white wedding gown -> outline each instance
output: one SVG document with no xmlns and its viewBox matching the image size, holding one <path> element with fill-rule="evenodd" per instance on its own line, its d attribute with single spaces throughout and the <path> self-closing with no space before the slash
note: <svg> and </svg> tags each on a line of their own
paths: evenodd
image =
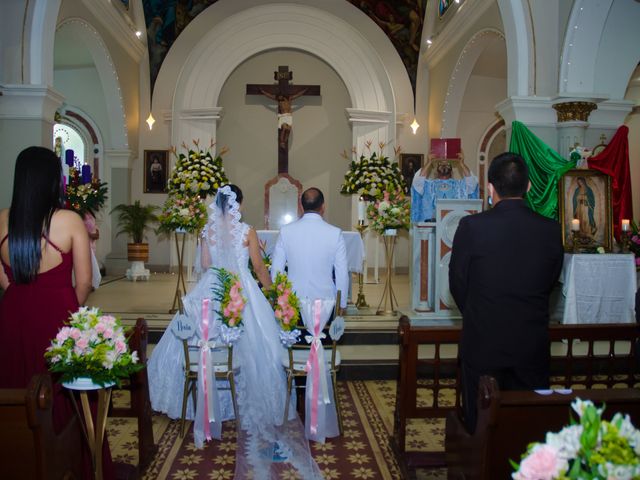
<svg viewBox="0 0 640 480">
<path fill-rule="evenodd" d="M 280 479 L 285 471 L 295 469 L 300 477 L 306 479 L 321 479 L 322 475 L 311 455 L 303 426 L 294 408 L 290 408 L 290 418 L 283 424 L 284 405 L 286 394 L 286 377 L 281 362 L 284 349 L 279 340 L 279 328 L 272 309 L 249 270 L 249 249 L 245 244 L 249 226 L 239 221 L 240 216 L 234 193 L 227 187 L 222 187 L 210 207 L 210 222 L 205 230 L 203 245 L 207 248 L 214 267 L 221 267 L 238 274 L 242 285 L 242 293 L 247 300 L 243 313 L 244 330 L 234 349 L 234 363 L 240 367 L 235 377 L 238 407 L 236 469 L 234 479 Z M 168 327 L 161 340 L 153 351 L 148 363 L 148 371 L 152 409 L 164 412 L 172 418 L 180 418 L 184 381 L 182 344 Z M 199 314 L 203 298 L 210 298 L 217 278 L 213 269 L 207 269 L 200 281 L 184 299 L 185 314 L 196 315 L 196 325 L 200 323 Z M 233 418 L 233 408 L 229 392 L 218 388 L 222 419 Z M 219 195 L 227 195 L 231 206 L 230 211 L 216 211 L 216 203 Z M 193 418 L 194 411 L 190 401 L 187 418 Z M 210 232 L 224 232 L 216 236 Z"/>
</svg>

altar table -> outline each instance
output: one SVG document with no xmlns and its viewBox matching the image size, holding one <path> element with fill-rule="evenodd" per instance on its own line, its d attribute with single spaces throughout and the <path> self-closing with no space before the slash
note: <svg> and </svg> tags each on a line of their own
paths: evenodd
<svg viewBox="0 0 640 480">
<path fill-rule="evenodd" d="M 347 257 L 348 272 L 352 272 L 361 273 L 364 259 L 364 245 L 359 232 L 343 231 L 342 234 L 345 242 Z M 256 232 L 260 241 L 266 242 L 266 253 L 270 255 L 273 253 L 279 232 L 278 230 L 257 230 Z"/>
<path fill-rule="evenodd" d="M 635 323 L 635 296 L 637 288 L 637 277 L 633 254 L 565 254 L 563 268 L 560 279 L 563 284 L 562 292 L 565 297 L 565 305 L 562 323 L 567 324 L 622 323 Z"/>
</svg>

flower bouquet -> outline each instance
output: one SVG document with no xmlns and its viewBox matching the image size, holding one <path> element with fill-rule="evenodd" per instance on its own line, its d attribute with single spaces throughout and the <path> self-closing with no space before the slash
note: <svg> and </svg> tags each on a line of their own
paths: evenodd
<svg viewBox="0 0 640 480">
<path fill-rule="evenodd" d="M 638 226 L 636 222 L 632 220 L 631 223 L 631 235 L 629 239 L 629 251 L 635 255 L 635 263 L 637 268 L 640 268 L 640 232 Z"/>
<path fill-rule="evenodd" d="M 408 229 L 410 224 L 410 203 L 402 190 L 399 189 L 394 192 L 385 191 L 381 197 L 367 207 L 367 217 L 370 223 L 370 228 L 382 235 L 387 229 Z"/>
<path fill-rule="evenodd" d="M 603 408 L 596 408 L 592 402 L 577 399 L 572 403 L 572 407 L 579 417 L 580 422 L 564 428 L 558 433 L 547 432 L 545 443 L 532 443 L 519 465 L 511 461 L 515 471 L 512 476 L 514 480 L 567 480 L 571 479 L 590 480 L 602 479 L 631 480 L 640 479 L 640 431 L 631 424 L 629 416 L 616 413 L 610 422 L 601 419 Z"/>
<path fill-rule="evenodd" d="M 176 154 L 175 147 L 172 151 L 177 158 L 177 162 L 170 178 L 168 188 L 169 194 L 198 195 L 203 198 L 209 195 L 214 195 L 221 186 L 226 185 L 228 181 L 222 162 L 222 157 L 228 150 L 224 147 L 214 159 L 210 151 L 214 144 L 213 142 L 206 151 L 199 148 L 199 142 L 194 140 L 195 149 L 189 149 L 183 142 L 182 147 L 188 151 L 186 155 L 184 153 Z"/>
<path fill-rule="evenodd" d="M 87 214 L 94 216 L 102 207 L 106 203 L 108 189 L 107 184 L 94 177 L 90 183 L 81 183 L 81 176 L 77 168 L 70 168 L 69 175 L 69 181 L 65 191 L 65 206 L 77 212 L 83 217 Z"/>
<path fill-rule="evenodd" d="M 169 234 L 177 230 L 182 230 L 189 233 L 197 234 L 203 229 L 207 221 L 207 209 L 202 199 L 198 196 L 193 196 L 178 194 L 169 195 L 162 208 L 162 212 L 159 216 L 159 232 Z"/>
<path fill-rule="evenodd" d="M 266 240 L 259 240 L 259 247 L 262 260 L 264 264 L 268 271 L 270 270 L 272 262 L 271 256 L 267 253 L 266 248 L 267 248 L 267 244 Z M 255 280 L 260 283 L 252 263 L 253 262 L 249 261 L 249 266 L 250 272 Z"/>
<path fill-rule="evenodd" d="M 138 362 L 137 352 L 130 352 L 122 325 L 118 319 L 109 315 L 104 315 L 96 308 L 81 307 L 78 311 L 72 314 L 68 323 L 60 329 L 57 335 L 45 352 L 45 357 L 49 364 L 49 371 L 62 374 L 61 379 L 63 383 L 87 377 L 94 383 L 102 386 L 119 385 L 121 379 L 126 378 L 145 367 Z"/>
<path fill-rule="evenodd" d="M 352 159 L 341 188 L 341 193 L 346 194 L 356 194 L 365 200 L 370 201 L 380 197 L 384 191 L 405 190 L 405 183 L 397 162 L 393 162 L 386 156 L 382 152 L 385 146 L 384 142 L 379 144 L 380 153 L 371 152 L 371 146 L 372 142 L 368 141 L 365 145 L 369 152 L 369 156 L 361 154 L 359 158 Z M 349 156 L 345 150 L 342 155 L 345 159 L 349 160 Z M 394 149 L 395 156 L 399 153 L 401 149 Z M 352 155 L 357 155 L 354 149 Z"/>
<path fill-rule="evenodd" d="M 296 327 L 300 318 L 300 302 L 296 294 L 293 290 L 292 285 L 285 273 L 278 272 L 271 288 L 268 292 L 268 297 L 274 310 L 274 314 L 279 324 L 281 330 L 280 335 L 280 339 L 283 344 L 288 347 L 294 344 L 299 340 L 300 332 Z"/>
<path fill-rule="evenodd" d="M 219 310 L 216 311 L 220 318 L 221 322 L 219 330 L 221 338 L 225 344 L 231 345 L 238 340 L 242 332 L 242 314 L 247 301 L 243 294 L 242 287 L 238 276 L 223 268 L 213 268 L 217 276 L 217 282 L 213 289 L 213 299 L 219 302 Z"/>
</svg>

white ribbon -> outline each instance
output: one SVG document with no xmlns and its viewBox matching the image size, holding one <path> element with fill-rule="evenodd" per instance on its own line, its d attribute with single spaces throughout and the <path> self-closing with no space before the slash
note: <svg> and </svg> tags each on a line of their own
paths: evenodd
<svg viewBox="0 0 640 480">
<path fill-rule="evenodd" d="M 200 350 L 199 369 L 198 375 L 202 388 L 206 389 L 206 405 L 209 422 L 215 422 L 214 403 L 214 397 L 215 371 L 213 371 L 212 359 L 212 355 L 211 350 L 216 347 L 216 342 L 213 340 L 204 340 L 200 339 L 197 344 Z M 206 368 L 212 369 L 212 371 L 208 374 Z M 209 374 L 210 378 L 206 378 Z"/>
</svg>

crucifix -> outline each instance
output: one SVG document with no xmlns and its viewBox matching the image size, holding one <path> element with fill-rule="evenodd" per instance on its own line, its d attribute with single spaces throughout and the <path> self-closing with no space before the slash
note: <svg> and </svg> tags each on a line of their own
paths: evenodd
<svg viewBox="0 0 640 480">
<path fill-rule="evenodd" d="M 292 101 L 297 98 L 304 95 L 309 96 L 320 96 L 320 85 L 293 85 L 289 83 L 293 77 L 293 72 L 288 70 L 288 66 L 279 66 L 278 71 L 274 72 L 274 79 L 279 83 L 273 84 L 247 84 L 246 89 L 246 95 L 262 95 L 278 102 L 278 173 L 288 173 L 288 144 L 290 135 L 292 128 Z"/>
</svg>

